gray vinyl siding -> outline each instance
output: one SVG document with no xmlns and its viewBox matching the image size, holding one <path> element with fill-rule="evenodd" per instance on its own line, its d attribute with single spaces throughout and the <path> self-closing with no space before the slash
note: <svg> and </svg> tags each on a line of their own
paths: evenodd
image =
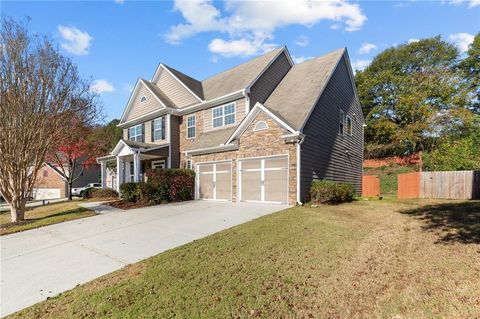
<svg viewBox="0 0 480 319">
<path fill-rule="evenodd" d="M 86 167 L 82 174 L 77 180 L 73 182 L 72 187 L 83 187 L 90 183 L 100 183 L 101 181 L 101 176 L 100 165 L 96 164 Z M 76 171 L 77 175 L 80 169 L 78 168 L 77 167 Z"/>
<path fill-rule="evenodd" d="M 309 200 L 309 189 L 312 181 L 318 179 L 326 179 L 341 182 L 347 182 L 353 184 L 357 192 L 361 195 L 362 164 L 363 158 L 363 119 L 361 107 L 355 96 L 345 58 L 343 57 L 322 94 L 303 130 L 306 138 L 301 146 L 301 201 Z M 342 136 L 339 132 L 340 116 L 340 108 L 352 118 L 352 137 L 346 134 Z"/>
<path fill-rule="evenodd" d="M 170 120 L 170 134 L 171 142 L 170 140 L 171 154 L 171 167 L 174 168 L 179 168 L 180 166 L 180 148 L 179 150 L 180 144 L 180 118 L 177 116 L 171 115 Z"/>
<path fill-rule="evenodd" d="M 268 68 L 255 83 L 250 90 L 250 108 L 252 108 L 257 102 L 264 103 L 268 97 L 273 91 L 288 72 L 291 66 L 285 52 L 282 52 L 272 64 Z"/>
</svg>

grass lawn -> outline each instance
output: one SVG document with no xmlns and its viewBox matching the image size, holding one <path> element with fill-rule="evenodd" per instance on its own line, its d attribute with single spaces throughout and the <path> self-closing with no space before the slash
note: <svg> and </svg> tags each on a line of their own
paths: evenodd
<svg viewBox="0 0 480 319">
<path fill-rule="evenodd" d="M 12 225 L 9 211 L 0 213 L 0 235 L 4 235 L 53 224 L 76 219 L 95 215 L 95 213 L 88 209 L 78 206 L 78 202 L 74 201 L 70 202 L 62 202 L 50 204 L 43 206 L 29 208 L 25 215 L 25 221 Z"/>
<path fill-rule="evenodd" d="M 362 201 L 336 206 L 327 206 L 315 208 L 297 207 L 269 215 L 166 252 L 93 281 L 15 314 L 11 318 L 281 318 L 480 318 L 480 202 L 419 200 L 415 201 L 383 200 L 379 201 Z"/>
</svg>

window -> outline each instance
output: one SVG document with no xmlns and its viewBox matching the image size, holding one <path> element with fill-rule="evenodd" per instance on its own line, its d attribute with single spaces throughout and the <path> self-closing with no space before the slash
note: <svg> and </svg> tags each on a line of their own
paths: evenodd
<svg viewBox="0 0 480 319">
<path fill-rule="evenodd" d="M 264 121 L 259 121 L 256 125 L 255 124 L 254 131 L 260 131 L 268 129 L 268 126 L 266 122 Z"/>
<path fill-rule="evenodd" d="M 48 177 L 48 170 L 43 170 L 43 177 Z"/>
<path fill-rule="evenodd" d="M 344 135 L 345 118 L 345 114 L 343 110 L 340 110 L 340 115 L 339 120 L 340 124 L 339 129 L 339 133 L 342 135 Z"/>
<path fill-rule="evenodd" d="M 133 141 L 142 142 L 144 141 L 143 136 L 144 127 L 143 124 L 139 124 L 139 125 L 131 127 L 128 130 L 128 139 Z"/>
<path fill-rule="evenodd" d="M 146 96 L 142 96 L 140 99 L 140 102 L 145 102 L 147 100 Z"/>
<path fill-rule="evenodd" d="M 212 113 L 213 123 L 212 121 L 213 128 L 215 128 L 232 124 L 236 123 L 235 122 L 235 103 L 230 103 L 225 105 L 212 109 Z"/>
<path fill-rule="evenodd" d="M 194 138 L 196 135 L 196 118 L 195 114 L 194 114 L 187 117 L 187 138 Z"/>
<path fill-rule="evenodd" d="M 160 117 L 162 118 L 158 118 L 152 121 L 152 141 L 163 140 L 165 139 L 165 117 Z"/>
<path fill-rule="evenodd" d="M 187 161 L 186 159 L 185 168 L 188 169 L 192 169 L 192 160 L 188 159 Z"/>
<path fill-rule="evenodd" d="M 159 160 L 157 161 L 152 161 L 152 169 L 162 168 L 163 170 L 165 167 L 165 160 Z"/>
<path fill-rule="evenodd" d="M 349 116 L 347 116 L 346 119 L 346 130 L 347 134 L 351 136 L 352 134 L 352 118 Z"/>
</svg>

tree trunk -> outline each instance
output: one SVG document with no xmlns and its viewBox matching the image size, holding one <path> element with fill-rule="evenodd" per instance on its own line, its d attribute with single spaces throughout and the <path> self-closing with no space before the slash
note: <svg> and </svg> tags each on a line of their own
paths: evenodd
<svg viewBox="0 0 480 319">
<path fill-rule="evenodd" d="M 24 219 L 26 203 L 26 200 L 17 199 L 11 202 L 10 204 L 11 218 L 11 222 L 14 223 L 25 220 Z"/>
<path fill-rule="evenodd" d="M 72 199 L 72 190 L 73 182 L 69 182 L 68 185 L 68 200 L 71 201 Z"/>
</svg>

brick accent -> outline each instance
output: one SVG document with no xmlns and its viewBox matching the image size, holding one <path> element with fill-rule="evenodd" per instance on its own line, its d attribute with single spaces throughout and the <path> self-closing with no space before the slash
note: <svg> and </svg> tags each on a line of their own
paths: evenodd
<svg viewBox="0 0 480 319">
<path fill-rule="evenodd" d="M 286 144 L 284 139 L 280 137 L 288 132 L 270 117 L 262 111 L 255 118 L 245 131 L 239 140 L 239 149 L 236 151 L 223 152 L 196 156 L 192 156 L 193 165 L 204 162 L 227 160 L 232 160 L 232 175 L 233 201 L 237 201 L 237 159 L 277 155 L 288 155 L 289 161 L 289 204 L 295 205 L 296 201 L 296 170 L 297 166 L 296 155 L 296 144 Z M 183 152 L 185 148 L 185 129 L 181 129 L 181 167 L 184 167 L 186 158 Z M 260 121 L 265 121 L 268 125 L 268 129 L 262 131 L 254 132 L 254 127 Z"/>
<path fill-rule="evenodd" d="M 59 188 L 61 197 L 66 197 L 66 191 L 67 185 L 65 181 L 52 169 L 45 164 L 37 173 L 37 177 L 34 186 L 34 188 L 40 189 L 45 188 Z"/>
</svg>

